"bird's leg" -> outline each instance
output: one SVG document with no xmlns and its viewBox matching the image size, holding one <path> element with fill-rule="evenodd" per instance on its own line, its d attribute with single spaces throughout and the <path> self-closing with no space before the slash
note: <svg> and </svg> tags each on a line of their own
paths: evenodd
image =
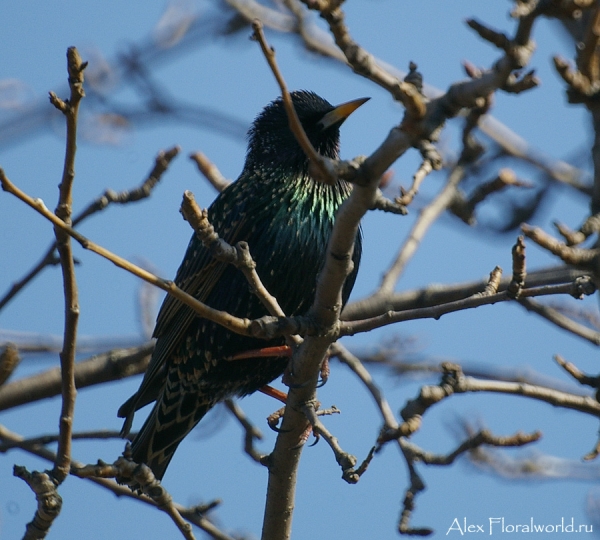
<svg viewBox="0 0 600 540">
<path fill-rule="evenodd" d="M 291 348 L 285 344 L 281 346 L 276 346 L 257 349 L 237 353 L 227 358 L 228 361 L 232 361 L 246 359 L 254 358 L 277 357 L 291 357 L 293 352 Z"/>
<path fill-rule="evenodd" d="M 234 361 L 246 359 L 272 357 L 287 357 L 291 359 L 294 350 L 288 345 L 281 345 L 256 349 L 240 352 L 226 358 L 227 361 Z M 283 374 L 282 383 L 289 387 L 299 387 L 293 381 L 293 375 L 290 362 Z M 326 381 L 329 373 L 329 368 L 327 363 L 327 368 L 321 371 L 321 382 L 318 387 L 323 385 Z M 259 390 L 266 394 L 276 398 L 285 403 L 285 398 L 274 395 L 268 390 L 264 392 L 264 388 L 271 388 L 267 386 Z"/>
<path fill-rule="evenodd" d="M 271 385 L 266 385 L 258 389 L 259 391 L 266 395 L 274 398 L 285 404 L 287 403 L 287 394 L 270 386 Z"/>
<path fill-rule="evenodd" d="M 283 345 L 250 350 L 241 352 L 225 358 L 229 361 L 257 358 L 276 357 L 291 357 L 293 353 L 292 348 L 287 345 Z M 326 355 L 322 363 L 320 369 L 320 380 L 318 387 L 323 386 L 328 380 L 330 372 L 329 355 Z M 290 372 L 289 366 L 285 371 L 283 383 L 289 386 L 293 386 L 291 380 L 293 376 Z M 280 396 L 273 395 L 268 392 L 263 392 L 265 393 L 285 403 Z"/>
<path fill-rule="evenodd" d="M 268 396 L 272 397 L 280 401 L 285 404 L 287 403 L 287 394 L 270 386 L 271 385 L 265 385 L 258 390 Z M 282 418 L 286 407 L 282 407 L 267 417 L 267 421 L 270 428 L 277 432 L 282 431 L 277 427 L 280 419 Z"/>
</svg>

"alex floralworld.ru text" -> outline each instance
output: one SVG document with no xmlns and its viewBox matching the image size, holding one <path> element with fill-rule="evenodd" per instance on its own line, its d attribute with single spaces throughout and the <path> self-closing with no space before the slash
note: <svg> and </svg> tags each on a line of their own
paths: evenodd
<svg viewBox="0 0 600 540">
<path fill-rule="evenodd" d="M 488 535 L 508 533 L 593 533 L 593 526 L 590 524 L 575 524 L 574 518 L 566 519 L 563 517 L 557 522 L 544 524 L 536 522 L 533 517 L 527 522 L 515 523 L 502 517 L 491 517 L 485 522 L 474 523 L 469 521 L 465 516 L 463 519 L 455 518 L 446 533 L 446 535 L 455 534 L 462 535 L 476 533 L 483 533 Z"/>
</svg>

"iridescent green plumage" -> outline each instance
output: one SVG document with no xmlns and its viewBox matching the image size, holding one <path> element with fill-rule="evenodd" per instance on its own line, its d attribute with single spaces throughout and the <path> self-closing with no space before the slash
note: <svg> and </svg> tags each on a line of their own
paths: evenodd
<svg viewBox="0 0 600 540">
<path fill-rule="evenodd" d="M 259 276 L 287 315 L 305 314 L 314 300 L 317 276 L 323 265 L 336 211 L 350 192 L 350 186 L 340 180 L 334 187 L 315 182 L 308 174 L 308 161 L 291 132 L 281 99 L 268 105 L 255 121 L 250 131 L 248 151 L 244 168 L 239 178 L 220 194 L 208 210 L 209 219 L 217 232 L 227 243 L 248 242 Z M 228 397 L 248 395 L 280 376 L 286 368 L 287 358 L 255 358 L 232 361 L 224 359 L 241 352 L 283 344 L 282 338 L 268 342 L 235 334 L 216 324 L 196 316 L 192 310 L 169 296 L 165 300 L 159 314 L 154 334 L 157 339 L 155 351 L 139 390 L 119 410 L 119 416 L 127 418 L 122 432 L 128 433 L 136 410 L 153 401 L 155 405 L 132 445 L 133 460 L 148 464 L 158 478 L 162 477 L 177 446 L 213 405 Z M 179 287 L 214 308 L 226 311 L 236 316 L 254 319 L 267 314 L 266 309 L 252 292 L 244 276 L 235 267 L 214 260 L 194 234 L 175 279 Z M 314 147 L 324 156 L 338 158 L 339 127 L 349 113 L 345 110 L 339 118 L 330 114 L 335 108 L 313 92 L 299 91 L 292 94 L 293 103 L 304 128 Z M 354 284 L 361 254 L 360 233 L 356 239 L 353 258 L 354 270 L 345 283 L 342 295 L 345 304 Z"/>
</svg>

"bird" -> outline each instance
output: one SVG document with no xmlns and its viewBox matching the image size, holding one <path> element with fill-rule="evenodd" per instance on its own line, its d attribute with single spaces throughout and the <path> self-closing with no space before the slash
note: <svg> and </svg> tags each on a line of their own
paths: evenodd
<svg viewBox="0 0 600 540">
<path fill-rule="evenodd" d="M 264 108 L 249 129 L 246 159 L 240 176 L 220 193 L 208 209 L 208 217 L 216 232 L 228 243 L 247 242 L 259 276 L 267 289 L 277 299 L 286 316 L 304 315 L 314 301 L 318 274 L 323 267 L 336 212 L 351 192 L 351 186 L 340 178 L 331 186 L 314 180 L 309 173 L 309 161 L 290 129 L 283 101 L 280 96 Z M 244 352 L 285 345 L 284 337 L 267 341 L 236 334 L 218 324 L 202 318 L 172 296 L 167 295 L 159 311 L 154 332 L 155 348 L 139 389 L 118 409 L 118 416 L 125 419 L 121 435 L 129 434 L 135 411 L 153 402 L 153 408 L 131 443 L 131 458 L 150 467 L 157 479 L 161 480 L 179 444 L 214 405 L 228 398 L 252 394 L 283 374 L 289 361 L 287 356 L 229 359 Z M 216 260 L 194 233 L 174 281 L 182 289 L 209 306 L 243 318 L 254 319 L 269 314 L 241 272 L 233 266 Z M 302 126 L 313 146 L 322 156 L 339 159 L 339 128 L 348 116 L 370 98 L 354 100 L 335 107 L 313 92 L 300 89 L 289 94 Z M 352 255 L 353 268 L 343 284 L 342 301 L 345 306 L 356 279 L 362 251 L 362 236 L 359 228 Z"/>
</svg>

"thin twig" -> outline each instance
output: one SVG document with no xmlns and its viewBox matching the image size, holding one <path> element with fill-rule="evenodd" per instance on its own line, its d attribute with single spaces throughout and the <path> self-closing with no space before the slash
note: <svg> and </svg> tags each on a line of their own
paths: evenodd
<svg viewBox="0 0 600 540">
<path fill-rule="evenodd" d="M 209 160 L 202 152 L 198 152 L 190 154 L 189 158 L 196 163 L 198 169 L 214 188 L 220 193 L 231 184 L 231 181 L 225 178 L 214 163 Z"/>
<path fill-rule="evenodd" d="M 15 465 L 13 469 L 13 475 L 24 480 L 36 496 L 37 508 L 32 521 L 27 524 L 25 533 L 24 540 L 36 540 L 45 538 L 53 523 L 60 513 L 62 506 L 62 498 L 58 492 L 56 480 L 51 473 L 47 471 L 41 472 L 36 471 L 30 472 L 23 466 Z"/>
<path fill-rule="evenodd" d="M 451 203 L 455 195 L 457 187 L 464 175 L 464 167 L 458 164 L 451 173 L 445 186 L 430 204 L 421 210 L 418 217 L 391 266 L 384 275 L 380 286 L 375 296 L 385 297 L 393 291 L 406 266 L 418 248 L 424 236 L 429 229 L 448 207 Z"/>
<path fill-rule="evenodd" d="M 111 204 L 127 204 L 149 197 L 156 186 L 172 160 L 179 153 L 179 147 L 175 146 L 168 150 L 159 152 L 155 159 L 155 165 L 145 180 L 138 187 L 119 192 L 108 189 L 73 218 L 72 227 L 76 226 L 94 214 L 103 210 Z M 60 264 L 60 259 L 56 257 L 55 252 L 57 244 L 55 240 L 49 247 L 36 265 L 24 276 L 18 281 L 14 283 L 4 296 L 0 300 L 0 311 L 11 300 L 43 270 L 47 267 Z"/>
<path fill-rule="evenodd" d="M 488 197 L 503 190 L 508 186 L 529 188 L 533 186 L 518 179 L 512 170 L 505 168 L 500 170 L 495 178 L 478 186 L 468 199 L 459 195 L 453 202 L 451 210 L 461 219 L 467 224 L 472 225 L 476 224 L 475 215 L 476 207 Z"/>
<path fill-rule="evenodd" d="M 244 440 L 244 451 L 256 462 L 265 465 L 265 455 L 257 451 L 254 445 L 254 440 L 260 440 L 263 438 L 262 434 L 258 428 L 252 424 L 242 410 L 233 399 L 226 399 L 224 402 L 227 408 L 238 421 L 243 428 L 245 433 Z"/>
<path fill-rule="evenodd" d="M 306 416 L 311 426 L 314 433 L 323 437 L 331 448 L 333 452 L 337 462 L 340 466 L 342 470 L 342 478 L 347 482 L 351 484 L 359 482 L 360 476 L 354 468 L 357 463 L 357 458 L 351 454 L 344 451 L 341 447 L 337 438 L 332 435 L 318 418 L 317 410 L 314 402 L 309 402 L 302 407 L 302 411 Z M 366 465 L 363 465 L 362 472 L 366 469 Z"/>
<path fill-rule="evenodd" d="M 516 243 L 512 249 L 512 276 L 511 281 L 508 287 L 507 292 L 511 298 L 515 299 L 519 298 L 521 292 L 525 285 L 526 271 L 525 245 L 523 236 L 519 236 Z"/>
<path fill-rule="evenodd" d="M 339 342 L 335 342 L 330 348 L 331 354 L 337 356 L 340 361 L 348 366 L 359 378 L 363 383 L 373 398 L 378 407 L 383 420 L 385 429 L 395 429 L 397 426 L 397 421 L 389 404 L 380 389 L 375 383 L 371 375 L 360 360 Z"/>
<path fill-rule="evenodd" d="M 430 284 L 422 288 L 393 293 L 385 297 L 368 297 L 348 304 L 342 314 L 343 320 L 359 320 L 382 314 L 389 310 L 400 311 L 411 309 L 427 307 L 467 298 L 475 294 L 481 293 L 489 283 L 488 279 L 454 284 Z M 561 265 L 528 272 L 526 287 L 535 288 L 558 284 L 572 283 L 580 277 L 588 276 L 589 272 Z M 507 289 L 511 278 L 505 277 L 500 280 L 497 291 L 503 291 Z"/>
<path fill-rule="evenodd" d="M 208 211 L 200 208 L 197 203 L 192 192 L 185 190 L 181 207 L 181 212 L 195 232 L 198 238 L 217 260 L 233 265 L 243 273 L 252 290 L 260 300 L 264 307 L 268 310 L 269 314 L 275 317 L 286 317 L 276 298 L 270 294 L 262 282 L 256 270 L 256 264 L 251 255 L 248 243 L 243 241 L 239 242 L 233 247 L 219 236 L 208 219 Z M 286 336 L 287 344 L 293 347 L 297 346 L 301 341 L 300 336 Z"/>
<path fill-rule="evenodd" d="M 56 244 L 55 240 L 40 260 L 32 269 L 19 280 L 13 283 L 9 290 L 6 293 L 0 300 L 0 311 L 25 287 L 44 269 L 49 266 L 55 266 L 60 264 L 60 259 L 55 255 Z"/>
<path fill-rule="evenodd" d="M 4 453 L 14 448 L 21 448 L 43 446 L 57 442 L 59 438 L 59 434 L 53 434 L 51 435 L 43 435 L 29 438 L 17 441 L 0 442 L 0 453 Z M 103 430 L 73 432 L 72 436 L 72 440 L 100 440 L 117 439 L 122 440 L 123 438 L 119 431 Z M 130 434 L 126 437 L 130 440 L 133 440 L 134 434 Z"/>
<path fill-rule="evenodd" d="M 256 264 L 251 256 L 247 242 L 240 242 L 234 247 L 229 244 L 218 235 L 208 218 L 208 211 L 200 209 L 191 191 L 184 191 L 181 211 L 185 219 L 194 230 L 198 238 L 217 260 L 233 265 L 243 273 L 254 292 L 272 316 L 285 317 L 285 314 L 275 298 L 266 289 L 256 271 Z"/>
<path fill-rule="evenodd" d="M 146 464 L 138 464 L 122 455 L 112 465 L 99 460 L 96 465 L 85 465 L 81 467 L 72 469 L 72 474 L 81 478 L 89 477 L 116 478 L 119 483 L 134 484 L 136 489 L 152 499 L 155 504 L 171 518 L 186 540 L 195 540 L 190 523 L 186 522 L 176 506 L 171 496 L 154 475 L 151 469 Z"/>
<path fill-rule="evenodd" d="M 549 306 L 541 304 L 529 298 L 521 298 L 517 301 L 529 311 L 536 313 L 557 326 L 567 331 L 588 341 L 594 345 L 600 346 L 600 333 L 584 325 L 577 322 L 561 313 L 557 310 Z"/>
<path fill-rule="evenodd" d="M 389 71 L 381 67 L 378 61 L 352 38 L 345 23 L 345 15 L 340 6 L 342 2 L 332 2 L 328 0 L 301 0 L 308 8 L 319 11 L 321 17 L 328 23 L 330 31 L 335 40 L 336 44 L 343 53 L 347 62 L 356 73 L 374 82 L 389 91 L 396 100 L 400 101 L 410 110 L 420 113 L 424 113 L 424 104 L 422 98 L 418 100 L 418 94 L 412 85 L 389 73 Z"/>
<path fill-rule="evenodd" d="M 598 391 L 600 388 L 600 376 L 591 376 L 584 373 L 580 370 L 572 363 L 565 360 L 562 356 L 558 355 L 554 355 L 555 361 L 572 377 L 580 384 L 590 386 Z"/>
<path fill-rule="evenodd" d="M 271 8 L 254 0 L 224 0 L 250 23 L 256 18 L 261 19 L 265 26 L 277 32 L 286 33 L 299 33 L 307 49 L 314 51 L 345 65 L 350 65 L 346 56 L 330 38 L 330 33 L 320 27 L 314 19 L 305 15 L 306 10 L 296 9 L 298 2 L 294 0 L 285 0 L 286 4 L 292 5 L 291 9 L 294 15 L 290 15 L 275 7 Z M 490 138 L 508 154 L 532 164 L 555 181 L 565 184 L 587 195 L 591 193 L 587 173 L 565 162 L 544 154 L 535 148 L 527 141 L 492 116 L 487 113 L 479 123 L 479 129 Z M 392 86 L 405 77 L 406 73 L 370 54 L 373 59 L 372 65 L 381 71 L 387 73 L 384 77 Z M 438 98 L 444 92 L 426 83 L 423 90 L 425 95 L 430 99 Z M 374 79 L 370 79 L 387 89 L 387 83 L 382 84 Z M 391 87 L 390 92 L 395 92 Z"/>
<path fill-rule="evenodd" d="M 398 215 L 407 215 L 408 211 L 405 205 L 402 204 L 396 200 L 393 201 L 385 197 L 381 191 L 382 190 L 377 190 L 376 198 L 371 210 L 378 210 Z"/>
<path fill-rule="evenodd" d="M 63 348 L 60 354 L 62 389 L 62 404 L 60 416 L 57 457 L 52 474 L 58 483 L 62 483 L 69 473 L 71 456 L 71 437 L 75 407 L 76 391 L 74 370 L 76 349 L 77 329 L 79 314 L 78 292 L 75 274 L 75 269 L 70 238 L 61 228 L 55 227 L 57 246 L 62 268 L 65 305 L 65 315 Z M 77 129 L 79 105 L 85 94 L 83 88 L 83 72 L 88 63 L 82 61 L 76 48 L 70 47 L 67 51 L 68 80 L 71 92 L 68 102 L 63 102 L 54 94 L 50 93 L 50 101 L 65 114 L 67 127 L 65 160 L 62 180 L 59 187 L 59 200 L 55 211 L 56 217 L 67 225 L 71 225 L 72 203 L 72 188 L 75 175 L 75 158 L 77 143 Z"/>
<path fill-rule="evenodd" d="M 153 190 L 158 184 L 173 159 L 180 153 L 180 146 L 174 146 L 169 149 L 160 151 L 155 158 L 155 162 L 154 166 L 145 179 L 140 185 L 132 189 L 116 192 L 110 189 L 106 190 L 103 194 L 91 203 L 82 211 L 77 216 L 73 221 L 73 226 L 77 225 L 92 215 L 103 210 L 111 204 L 120 204 L 122 205 L 140 201 L 150 196 Z"/>
<path fill-rule="evenodd" d="M 402 190 L 401 196 L 396 199 L 397 204 L 404 206 L 409 205 L 417 194 L 421 184 L 424 180 L 433 170 L 433 166 L 431 161 L 427 159 L 422 162 L 418 170 L 413 176 L 412 184 L 408 191 Z"/>
<path fill-rule="evenodd" d="M 305 132 L 299 119 L 293 104 L 290 93 L 278 67 L 275 58 L 275 52 L 273 48 L 269 46 L 264 35 L 262 23 L 257 19 L 252 22 L 253 32 L 253 36 L 259 43 L 262 51 L 280 87 L 284 106 L 287 114 L 290 128 L 300 146 L 317 172 L 315 179 L 331 185 L 335 184 L 337 180 L 336 176 L 328 166 L 327 160 L 316 151 Z"/>
<path fill-rule="evenodd" d="M 425 318 L 439 319 L 446 314 L 466 309 L 470 309 L 500 302 L 514 300 L 508 289 L 494 294 L 484 295 L 477 293 L 466 298 L 441 304 L 436 304 L 423 308 L 408 309 L 401 311 L 389 311 L 363 320 L 341 321 L 337 335 L 338 337 L 360 333 L 404 321 Z M 582 294 L 591 294 L 595 293 L 595 287 L 590 280 L 581 281 L 576 280 L 569 285 L 557 287 L 552 286 L 546 287 L 544 286 L 521 290 L 518 302 L 527 307 L 531 306 L 531 301 L 527 297 L 542 296 L 559 292 L 577 297 Z M 600 345 L 596 338 L 599 333 L 591 331 L 584 333 L 582 328 L 573 333 L 585 337 L 595 344 Z M 559 325 L 564 328 L 570 330 L 576 326 Z M 556 324 L 560 317 L 555 317 Z"/>
<path fill-rule="evenodd" d="M 404 448 L 409 449 L 412 454 L 413 459 L 420 461 L 428 465 L 445 466 L 451 465 L 456 459 L 466 452 L 471 451 L 484 445 L 496 447 L 520 447 L 538 441 L 542 436 L 541 432 L 537 431 L 527 434 L 520 431 L 511 436 L 504 437 L 493 435 L 488 429 L 483 429 L 472 435 L 462 442 L 452 451 L 447 454 L 436 454 L 425 451 L 409 441 L 404 441 Z"/>
<path fill-rule="evenodd" d="M 444 371 L 441 383 L 436 386 L 426 386 L 422 387 L 417 398 L 409 400 L 401 412 L 404 422 L 398 431 L 398 435 L 410 435 L 420 428 L 423 416 L 430 407 L 455 394 L 461 393 L 488 392 L 523 396 L 548 403 L 554 406 L 574 410 L 597 417 L 600 417 L 600 403 L 590 396 L 577 395 L 540 385 L 533 385 L 520 382 L 511 382 L 479 379 L 463 375 L 461 367 L 456 364 L 446 362 L 441 365 Z"/>
</svg>

